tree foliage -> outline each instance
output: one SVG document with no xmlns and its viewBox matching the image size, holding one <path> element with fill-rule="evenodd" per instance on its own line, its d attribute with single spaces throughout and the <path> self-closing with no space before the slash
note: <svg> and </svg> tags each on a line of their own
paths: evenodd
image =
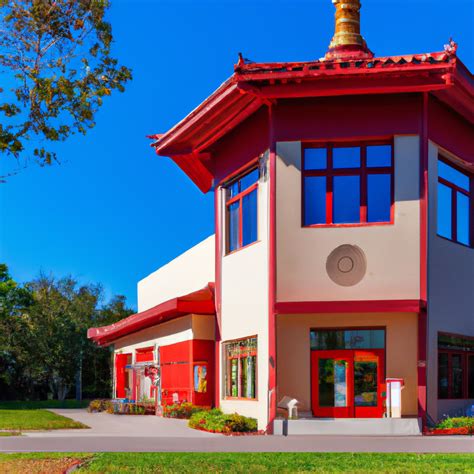
<svg viewBox="0 0 474 474">
<path fill-rule="evenodd" d="M 110 4 L 108 0 L 0 0 L 0 66 L 3 79 L 0 91 L 0 152 L 18 158 L 28 152 L 27 142 L 31 141 L 39 145 L 31 147 L 33 155 L 41 165 L 49 164 L 56 159 L 56 154 L 46 142 L 63 141 L 77 132 L 84 134 L 95 125 L 95 116 L 105 97 L 111 94 L 113 90 L 124 91 L 124 84 L 131 79 L 131 71 L 111 55 L 111 47 L 113 39 L 111 25 L 104 19 Z"/>
<path fill-rule="evenodd" d="M 110 395 L 110 384 L 111 360 L 109 350 L 98 347 L 86 338 L 88 327 L 110 324 L 130 315 L 132 311 L 126 305 L 125 298 L 121 296 L 114 297 L 108 304 L 101 306 L 102 288 L 98 285 L 81 285 L 72 277 L 57 279 L 51 276 L 43 275 L 21 287 L 12 280 L 5 265 L 0 265 L 0 398 L 44 398 L 49 394 L 60 400 L 71 394 L 72 389 L 81 377 L 85 396 L 102 397 Z"/>
</svg>

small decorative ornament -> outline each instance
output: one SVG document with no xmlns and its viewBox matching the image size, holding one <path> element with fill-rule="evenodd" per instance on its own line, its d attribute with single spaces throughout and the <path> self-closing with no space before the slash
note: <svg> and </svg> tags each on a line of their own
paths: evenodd
<svg viewBox="0 0 474 474">
<path fill-rule="evenodd" d="M 327 273 L 330 279 L 338 285 L 347 287 L 354 286 L 360 282 L 365 276 L 367 269 L 367 263 L 365 254 L 362 249 L 354 245 L 344 244 L 333 250 L 327 259 L 326 266 Z"/>
</svg>

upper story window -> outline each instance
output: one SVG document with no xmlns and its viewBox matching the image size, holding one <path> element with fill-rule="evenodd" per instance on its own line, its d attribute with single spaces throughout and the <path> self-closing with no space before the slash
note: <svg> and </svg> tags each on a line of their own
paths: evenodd
<svg viewBox="0 0 474 474">
<path fill-rule="evenodd" d="M 226 217 L 227 239 L 227 253 L 240 249 L 258 240 L 258 188 L 259 170 L 256 168 L 239 177 L 226 186 Z"/>
<path fill-rule="evenodd" d="M 394 195 L 393 146 L 386 143 L 355 146 L 341 145 L 334 145 L 318 147 L 305 147 L 303 159 L 303 225 L 308 226 L 318 226 L 352 224 L 392 223 Z"/>
<path fill-rule="evenodd" d="M 471 246 L 474 236 L 472 235 L 473 203 L 473 194 L 471 182 L 473 178 L 467 173 L 456 168 L 441 158 L 438 161 L 437 224 L 437 233 L 441 236 L 464 245 Z"/>
</svg>

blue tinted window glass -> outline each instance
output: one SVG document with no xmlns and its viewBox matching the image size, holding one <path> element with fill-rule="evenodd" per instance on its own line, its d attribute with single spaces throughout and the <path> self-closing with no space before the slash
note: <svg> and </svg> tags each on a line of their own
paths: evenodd
<svg viewBox="0 0 474 474">
<path fill-rule="evenodd" d="M 469 185 L 470 183 L 469 176 L 459 171 L 438 159 L 438 175 L 443 178 L 450 182 L 467 191 L 469 191 Z"/>
<path fill-rule="evenodd" d="M 383 145 L 379 146 L 367 146 L 367 167 L 390 167 L 392 163 L 392 149 L 391 145 Z"/>
<path fill-rule="evenodd" d="M 228 195 L 228 199 L 229 199 L 236 196 L 239 192 L 239 181 L 235 181 L 227 187 Z"/>
<path fill-rule="evenodd" d="M 228 241 L 229 253 L 239 248 L 239 202 L 236 202 L 228 206 Z"/>
<path fill-rule="evenodd" d="M 310 148 L 305 150 L 304 161 L 304 168 L 307 170 L 322 170 L 327 168 L 327 148 Z"/>
<path fill-rule="evenodd" d="M 244 246 L 256 241 L 257 239 L 257 231 L 258 227 L 257 220 L 257 188 L 242 198 L 242 245 Z"/>
<path fill-rule="evenodd" d="M 466 245 L 470 245 L 469 239 L 470 233 L 469 205 L 469 197 L 461 193 L 457 192 L 457 241 Z"/>
<path fill-rule="evenodd" d="M 360 176 L 335 176 L 333 179 L 333 223 L 356 223 L 360 222 Z"/>
<path fill-rule="evenodd" d="M 368 188 L 367 192 L 368 214 L 367 216 L 368 222 L 389 222 L 391 215 L 391 174 L 373 174 L 368 176 Z"/>
<path fill-rule="evenodd" d="M 333 148 L 333 166 L 335 169 L 352 168 L 360 168 L 360 147 L 348 147 L 346 148 Z"/>
<path fill-rule="evenodd" d="M 257 182 L 259 178 L 259 171 L 258 169 L 254 169 L 240 179 L 240 192 L 241 192 L 248 188 Z"/>
<path fill-rule="evenodd" d="M 326 224 L 326 177 L 306 177 L 304 180 L 305 205 L 304 214 L 304 225 L 322 224 Z"/>
<path fill-rule="evenodd" d="M 437 214 L 437 231 L 439 235 L 451 239 L 452 237 L 452 193 L 450 188 L 438 182 Z"/>
</svg>

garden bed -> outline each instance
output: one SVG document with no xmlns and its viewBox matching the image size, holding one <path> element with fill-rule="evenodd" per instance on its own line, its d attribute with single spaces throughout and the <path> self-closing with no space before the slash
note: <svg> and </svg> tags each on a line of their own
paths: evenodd
<svg viewBox="0 0 474 474">
<path fill-rule="evenodd" d="M 428 436 L 464 436 L 468 435 L 473 436 L 474 434 L 474 417 L 460 417 L 456 418 L 447 418 L 438 423 L 436 427 L 429 430 L 425 433 Z"/>
</svg>

